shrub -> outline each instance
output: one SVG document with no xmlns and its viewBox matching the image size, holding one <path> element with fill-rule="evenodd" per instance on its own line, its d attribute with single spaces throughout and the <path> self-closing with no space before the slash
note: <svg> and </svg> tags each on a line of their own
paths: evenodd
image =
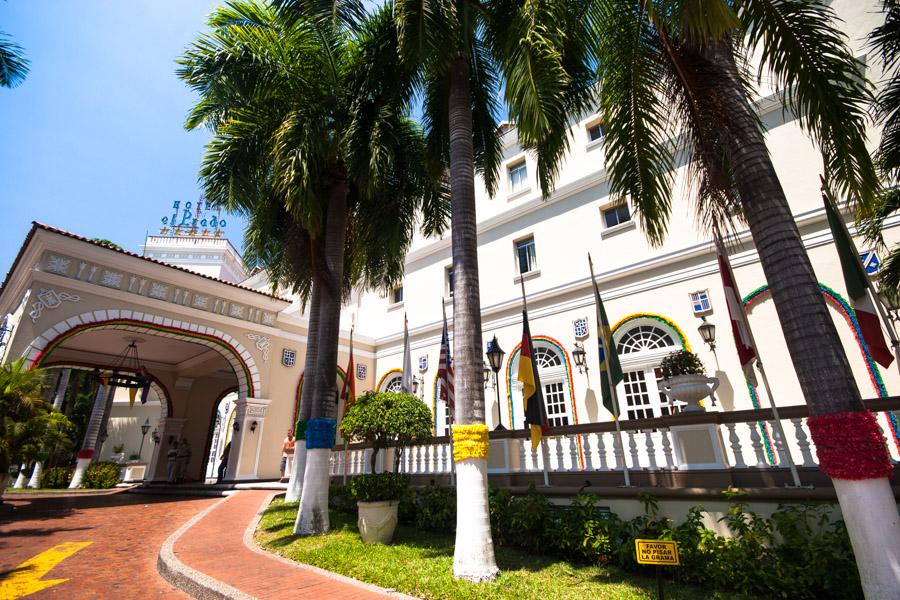
<svg viewBox="0 0 900 600">
<path fill-rule="evenodd" d="M 395 501 L 402 499 L 410 485 L 410 478 L 407 474 L 389 473 L 369 474 L 354 476 L 350 482 L 350 491 L 354 499 L 361 502 Z"/>
<path fill-rule="evenodd" d="M 401 509 L 404 508 L 404 499 L 409 505 L 409 512 L 405 515 L 409 522 L 418 529 L 442 532 L 455 532 L 456 518 L 456 489 L 447 487 L 439 487 L 433 485 L 425 488 L 411 488 L 401 501 Z"/>
<path fill-rule="evenodd" d="M 695 354 L 686 350 L 680 350 L 667 355 L 661 362 L 660 368 L 664 379 L 668 379 L 676 376 L 685 375 L 701 375 L 705 374 L 705 368 L 699 357 Z"/>
<path fill-rule="evenodd" d="M 405 446 L 430 442 L 432 437 L 432 419 L 430 410 L 421 400 L 411 394 L 392 392 L 368 392 L 358 398 L 341 421 L 340 430 L 344 437 L 371 443 L 373 447 L 371 458 L 371 471 L 375 471 L 376 461 L 379 451 L 390 446 L 395 447 L 395 452 Z M 394 455 L 399 459 L 399 451 Z"/>
<path fill-rule="evenodd" d="M 114 487 L 119 482 L 120 465 L 110 462 L 99 462 L 88 467 L 83 480 L 83 487 L 93 489 L 106 489 Z"/>
<path fill-rule="evenodd" d="M 43 471 L 41 479 L 41 487 L 52 489 L 62 489 L 68 487 L 74 471 L 73 467 L 53 467 Z"/>
<path fill-rule="evenodd" d="M 116 444 L 113 448 L 113 453 L 117 454 L 125 452 L 124 451 L 125 446 L 124 443 L 118 443 L 120 444 Z"/>
<path fill-rule="evenodd" d="M 352 513 L 356 511 L 356 502 L 350 490 L 350 486 L 340 485 L 331 485 L 329 491 L 329 506 L 333 509 L 341 512 Z"/>
</svg>

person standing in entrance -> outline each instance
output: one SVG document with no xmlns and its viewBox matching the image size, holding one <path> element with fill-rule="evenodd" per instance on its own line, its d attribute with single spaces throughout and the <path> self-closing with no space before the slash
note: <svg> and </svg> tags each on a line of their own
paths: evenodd
<svg viewBox="0 0 900 600">
<path fill-rule="evenodd" d="M 166 454 L 167 458 L 167 483 L 175 483 L 177 476 L 178 448 L 178 441 L 176 440 L 172 442 L 170 447 Z"/>
<path fill-rule="evenodd" d="M 287 462 L 289 457 L 293 456 L 295 443 L 292 430 L 288 430 L 282 446 L 282 456 L 280 466 L 280 479 L 284 481 Z"/>
<path fill-rule="evenodd" d="M 222 454 L 220 458 L 220 463 L 218 469 L 218 474 L 217 483 L 221 483 L 223 481 L 226 474 L 228 463 L 231 445 L 230 439 L 225 446 Z"/>
</svg>

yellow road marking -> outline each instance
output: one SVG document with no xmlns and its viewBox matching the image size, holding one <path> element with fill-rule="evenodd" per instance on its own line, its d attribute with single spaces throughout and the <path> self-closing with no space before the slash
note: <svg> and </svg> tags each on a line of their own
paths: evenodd
<svg viewBox="0 0 900 600">
<path fill-rule="evenodd" d="M 0 600 L 14 600 L 67 581 L 68 579 L 40 580 L 52 569 L 63 560 L 92 543 L 93 542 L 68 542 L 57 545 L 19 565 L 0 581 Z"/>
</svg>

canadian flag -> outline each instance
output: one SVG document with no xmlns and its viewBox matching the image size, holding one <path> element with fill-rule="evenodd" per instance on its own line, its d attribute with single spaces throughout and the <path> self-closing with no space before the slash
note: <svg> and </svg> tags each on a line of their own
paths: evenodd
<svg viewBox="0 0 900 600">
<path fill-rule="evenodd" d="M 745 314 L 727 255 L 721 238 L 716 237 L 716 244 L 719 269 L 726 298 L 726 302 L 731 322 L 733 336 L 739 359 L 745 375 L 752 384 L 757 385 L 755 374 L 753 367 L 753 361 L 757 356 Z"/>
</svg>

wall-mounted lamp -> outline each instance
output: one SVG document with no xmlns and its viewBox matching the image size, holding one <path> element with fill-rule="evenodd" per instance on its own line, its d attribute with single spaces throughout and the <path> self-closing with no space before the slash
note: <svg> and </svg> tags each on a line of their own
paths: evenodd
<svg viewBox="0 0 900 600">
<path fill-rule="evenodd" d="M 586 353 L 582 343 L 576 342 L 574 348 L 571 353 L 576 366 L 578 368 L 579 374 L 587 372 Z"/>
<path fill-rule="evenodd" d="M 160 436 L 158 428 L 154 428 L 151 434 L 151 436 L 153 443 L 158 444 L 160 441 Z"/>
<path fill-rule="evenodd" d="M 714 352 L 716 347 L 715 343 L 716 337 L 715 325 L 707 321 L 705 316 L 701 317 L 702 321 L 698 328 L 699 333 L 704 342 L 710 347 L 710 350 Z"/>
<path fill-rule="evenodd" d="M 258 424 L 259 423 L 255 420 L 253 421 L 252 421 L 250 425 L 250 429 L 251 433 L 255 432 L 257 428 Z"/>
<path fill-rule="evenodd" d="M 234 432 L 238 432 L 240 428 L 239 425 L 239 424 L 236 420 L 233 424 L 233 428 Z"/>
</svg>

